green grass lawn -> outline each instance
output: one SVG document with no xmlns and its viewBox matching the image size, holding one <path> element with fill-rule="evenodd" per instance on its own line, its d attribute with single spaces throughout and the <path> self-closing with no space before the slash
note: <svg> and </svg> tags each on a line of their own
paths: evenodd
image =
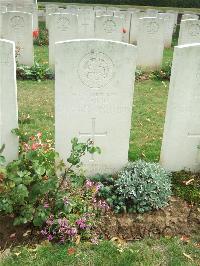
<svg viewBox="0 0 200 266">
<path fill-rule="evenodd" d="M 106 241 L 102 242 L 98 245 L 93 245 L 88 243 L 84 243 L 76 246 L 64 245 L 53 245 L 45 243 L 44 244 L 32 247 L 15 248 L 11 254 L 0 264 L 2 266 L 21 266 L 25 265 L 38 266 L 50 265 L 55 266 L 67 266 L 67 265 L 71 266 L 75 265 L 80 266 L 124 266 L 155 266 L 159 265 L 178 266 L 195 266 L 200 265 L 200 249 L 196 243 L 192 241 L 189 243 L 183 243 L 179 238 L 161 238 L 160 240 L 146 239 L 142 241 L 137 241 L 126 246 L 113 244 L 111 241 Z"/>
</svg>

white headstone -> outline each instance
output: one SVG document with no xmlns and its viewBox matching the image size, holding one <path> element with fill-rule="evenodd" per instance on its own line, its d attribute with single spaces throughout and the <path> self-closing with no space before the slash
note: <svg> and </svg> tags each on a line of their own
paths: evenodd
<svg viewBox="0 0 200 266">
<path fill-rule="evenodd" d="M 94 9 L 94 11 L 101 10 L 106 11 L 106 7 L 102 6 L 95 6 Z"/>
<path fill-rule="evenodd" d="M 149 18 L 145 17 L 147 18 L 140 18 L 139 21 L 139 27 L 137 44 L 138 48 L 138 63 L 137 61 L 138 66 L 144 68 L 154 70 L 152 69 L 157 69 L 161 67 L 163 57 L 164 43 L 164 24 L 162 19 L 156 18 Z"/>
<path fill-rule="evenodd" d="M 165 12 L 174 14 L 174 24 L 176 28 L 178 21 L 178 17 L 179 13 L 177 11 L 173 10 L 168 10 Z"/>
<path fill-rule="evenodd" d="M 199 17 L 199 16 L 195 14 L 183 14 L 181 20 L 193 19 L 197 19 L 198 21 Z"/>
<path fill-rule="evenodd" d="M 18 119 L 17 98 L 16 75 L 15 53 L 14 42 L 6 40 L 0 39 L 0 148 L 5 143 L 5 149 L 3 153 L 5 157 L 7 162 L 10 162 L 18 157 L 18 137 L 11 133 L 12 129 L 18 128 Z"/>
<path fill-rule="evenodd" d="M 2 17 L 3 19 L 3 24 L 2 22 L 3 30 L 3 38 L 9 40 L 14 41 L 15 43 L 16 48 L 17 52 L 17 61 L 21 64 L 23 64 L 31 66 L 33 63 L 33 38 L 32 29 L 33 23 L 32 14 L 23 12 L 14 11 L 10 11 L 10 12 L 3 13 Z"/>
<path fill-rule="evenodd" d="M 49 24 L 49 65 L 53 68 L 54 68 L 55 58 L 55 44 L 56 42 L 68 40 L 77 38 L 78 36 L 78 16 L 74 14 L 68 13 L 55 13 L 48 16 L 50 17 Z"/>
<path fill-rule="evenodd" d="M 39 26 L 38 25 L 38 10 L 37 5 L 33 4 L 25 4 L 23 5 L 11 5 L 9 9 L 9 11 L 18 11 L 22 12 L 31 13 L 33 16 L 33 31 L 38 30 Z"/>
<path fill-rule="evenodd" d="M 114 14 L 116 16 L 118 16 L 122 18 L 123 20 L 123 32 L 124 30 L 123 34 L 122 41 L 125 42 L 129 43 L 130 39 L 130 34 L 131 18 L 131 12 L 127 11 L 115 11 Z"/>
<path fill-rule="evenodd" d="M 0 5 L 0 12 L 6 12 L 7 11 L 7 7 L 3 5 Z"/>
<path fill-rule="evenodd" d="M 46 5 L 46 28 L 49 29 L 49 19 L 50 19 L 49 15 L 54 13 L 58 12 L 59 8 L 59 6 L 57 5 L 50 4 L 52 5 Z"/>
<path fill-rule="evenodd" d="M 93 10 L 91 9 L 80 9 L 78 15 L 78 36 L 81 40 L 82 39 L 94 38 L 94 28 L 95 14 Z"/>
<path fill-rule="evenodd" d="M 158 16 L 158 18 L 160 18 L 164 20 L 164 44 L 165 48 L 170 48 L 172 43 L 172 39 L 175 25 L 175 14 L 171 13 L 159 13 Z"/>
<path fill-rule="evenodd" d="M 185 169 L 193 171 L 200 171 L 200 151 L 197 146 L 200 145 L 200 77 L 200 44 L 191 44 L 189 45 L 184 45 L 175 47 L 172 71 L 168 100 L 165 122 L 163 140 L 161 152 L 161 158 L 160 160 L 163 167 L 171 171 L 179 171 Z"/>
<path fill-rule="evenodd" d="M 131 21 L 130 36 L 130 43 L 132 44 L 136 44 L 137 42 L 138 33 L 139 29 L 139 19 L 144 16 L 143 12 L 133 12 L 131 17 Z"/>
<path fill-rule="evenodd" d="M 95 12 L 95 16 L 98 16 L 96 17 L 101 16 L 108 15 L 109 16 L 113 16 L 114 14 L 114 12 L 110 10 L 96 10 Z"/>
<path fill-rule="evenodd" d="M 0 38 L 4 37 L 3 36 L 3 32 L 2 23 L 3 22 L 2 19 L 2 14 L 6 12 L 7 10 L 8 9 L 4 6 L 0 6 Z"/>
<path fill-rule="evenodd" d="M 99 39 L 104 39 L 116 41 L 122 41 L 123 31 L 123 20 L 121 17 L 107 16 L 101 16 L 95 18 L 95 37 Z"/>
<path fill-rule="evenodd" d="M 148 17 L 156 17 L 158 14 L 158 10 L 151 9 L 147 9 L 145 12 L 145 16 Z"/>
<path fill-rule="evenodd" d="M 66 8 L 69 13 L 72 13 L 77 14 L 78 12 L 78 8 L 79 10 L 78 6 L 74 5 L 67 5 L 67 8 Z"/>
<path fill-rule="evenodd" d="M 181 22 L 179 35 L 178 44 L 180 45 L 196 43 L 200 43 L 200 20 L 190 19 L 186 20 L 182 20 Z"/>
<path fill-rule="evenodd" d="M 116 11 L 120 11 L 120 8 L 119 7 L 109 6 L 107 8 L 107 12 L 108 10 L 113 12 Z"/>
<path fill-rule="evenodd" d="M 37 30 L 39 29 L 38 20 L 38 10 L 37 5 L 25 5 L 24 12 L 31 13 L 32 13 L 33 17 L 33 31 Z"/>
<path fill-rule="evenodd" d="M 98 173 L 112 173 L 117 171 L 128 162 L 129 135 L 130 135 L 134 77 L 136 62 L 137 48 L 132 45 L 123 43 L 104 40 L 91 40 L 74 40 L 57 43 L 56 47 L 55 106 L 55 134 L 56 150 L 65 162 L 70 154 L 71 146 L 70 140 L 76 136 L 82 142 L 92 139 L 95 146 L 100 146 L 102 153 L 99 155 L 88 155 L 84 157 L 83 162 L 86 167 L 88 175 Z"/>
</svg>

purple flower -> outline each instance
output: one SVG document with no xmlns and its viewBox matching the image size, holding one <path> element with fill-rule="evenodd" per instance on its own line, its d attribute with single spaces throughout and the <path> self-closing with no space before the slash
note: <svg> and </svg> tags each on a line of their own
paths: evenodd
<svg viewBox="0 0 200 266">
<path fill-rule="evenodd" d="M 98 192 L 101 187 L 101 184 L 99 183 L 98 182 L 95 186 L 96 192 Z"/>
<path fill-rule="evenodd" d="M 53 240 L 53 237 L 50 233 L 47 237 L 47 238 L 49 241 Z"/>
<path fill-rule="evenodd" d="M 65 241 L 65 238 L 63 236 L 60 240 L 60 242 L 62 245 Z"/>
<path fill-rule="evenodd" d="M 54 224 L 54 216 L 52 215 L 51 214 L 47 220 L 46 219 L 46 223 L 49 227 L 50 226 Z"/>
<path fill-rule="evenodd" d="M 97 236 L 94 236 L 91 240 L 91 241 L 93 244 L 98 245 L 99 241 Z"/>
<path fill-rule="evenodd" d="M 95 204 L 97 208 L 107 211 L 111 208 L 110 207 L 107 203 L 106 201 L 102 200 L 97 201 L 95 198 L 93 201 Z"/>
<path fill-rule="evenodd" d="M 43 230 L 41 230 L 41 234 L 44 236 L 47 235 L 47 231 L 46 228 Z"/>
<path fill-rule="evenodd" d="M 75 228 L 70 228 L 65 232 L 71 237 L 72 237 L 76 235 L 77 233 L 77 229 Z"/>
<path fill-rule="evenodd" d="M 87 179 L 85 184 L 86 188 L 90 188 L 93 187 L 94 183 L 90 180 Z"/>
<path fill-rule="evenodd" d="M 68 220 L 65 218 L 60 218 L 59 220 L 58 218 L 58 223 L 60 226 L 61 227 L 67 227 L 68 225 Z"/>
<path fill-rule="evenodd" d="M 43 207 L 44 205 L 44 208 L 49 208 L 50 207 L 48 203 L 44 203 Z"/>
<path fill-rule="evenodd" d="M 82 218 L 78 220 L 77 219 L 76 223 L 79 227 L 81 229 L 86 229 L 87 227 L 86 222 L 86 218 Z"/>
</svg>

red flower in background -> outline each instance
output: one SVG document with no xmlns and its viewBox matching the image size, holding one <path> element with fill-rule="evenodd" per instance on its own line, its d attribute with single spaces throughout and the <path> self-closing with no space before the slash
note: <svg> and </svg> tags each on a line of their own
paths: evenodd
<svg viewBox="0 0 200 266">
<path fill-rule="evenodd" d="M 122 31 L 124 33 L 126 33 L 127 31 L 124 27 Z"/>
<path fill-rule="evenodd" d="M 33 36 L 34 38 L 38 38 L 39 34 L 39 30 L 35 30 L 34 32 L 33 30 Z"/>
</svg>

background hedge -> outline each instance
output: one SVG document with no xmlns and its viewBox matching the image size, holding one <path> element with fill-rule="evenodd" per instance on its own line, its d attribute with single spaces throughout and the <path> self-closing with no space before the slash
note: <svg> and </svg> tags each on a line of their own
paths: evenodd
<svg viewBox="0 0 200 266">
<path fill-rule="evenodd" d="M 51 2 L 70 3 L 81 3 L 100 4 L 108 4 L 117 5 L 124 4 L 129 5 L 154 6 L 173 7 L 179 7 L 196 8 L 200 8 L 200 0 L 68 0 L 40 0 L 37 2 Z"/>
</svg>

